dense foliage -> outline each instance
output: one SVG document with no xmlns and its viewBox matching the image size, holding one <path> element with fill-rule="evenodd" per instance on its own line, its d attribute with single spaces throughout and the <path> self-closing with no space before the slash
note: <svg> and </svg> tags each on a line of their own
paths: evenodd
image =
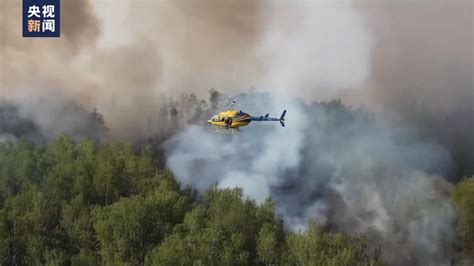
<svg viewBox="0 0 474 266">
<path fill-rule="evenodd" d="M 467 179 L 465 179 L 458 183 L 452 192 L 451 196 L 455 204 L 458 209 L 458 234 L 460 242 L 459 244 L 462 252 L 465 256 L 470 257 L 474 260 L 474 177 Z"/>
<path fill-rule="evenodd" d="M 137 153 L 130 145 L 118 144 L 98 144 L 90 139 L 77 143 L 69 135 L 61 134 L 49 145 L 34 144 L 23 139 L 16 143 L 0 143 L 0 265 L 29 265 L 38 264 L 61 265 L 95 265 L 99 264 L 120 265 L 303 265 L 381 265 L 377 251 L 373 254 L 366 249 L 364 238 L 332 232 L 311 222 L 306 232 L 291 232 L 285 228 L 283 218 L 276 213 L 271 199 L 259 204 L 252 200 L 243 198 L 241 189 L 220 189 L 213 187 L 200 194 L 191 188 L 180 186 L 169 171 L 160 167 L 146 146 Z"/>
</svg>

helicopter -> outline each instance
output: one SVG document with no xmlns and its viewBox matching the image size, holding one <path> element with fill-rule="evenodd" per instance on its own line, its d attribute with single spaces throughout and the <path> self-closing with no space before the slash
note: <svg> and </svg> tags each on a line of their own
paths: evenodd
<svg viewBox="0 0 474 266">
<path fill-rule="evenodd" d="M 222 129 L 230 131 L 235 130 L 240 131 L 239 127 L 247 126 L 253 121 L 259 121 L 257 122 L 266 121 L 279 121 L 282 127 L 285 127 L 285 116 L 287 111 L 285 109 L 279 118 L 269 117 L 268 113 L 263 116 L 253 116 L 240 110 L 228 109 L 228 110 L 221 112 L 217 115 L 212 116 L 207 122 L 211 125 L 216 126 L 218 129 Z M 236 102 L 235 98 L 229 108 L 231 108 Z"/>
</svg>

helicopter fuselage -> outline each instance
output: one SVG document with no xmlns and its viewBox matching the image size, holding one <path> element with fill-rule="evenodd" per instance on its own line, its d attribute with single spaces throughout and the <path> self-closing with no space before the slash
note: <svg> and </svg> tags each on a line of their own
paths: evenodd
<svg viewBox="0 0 474 266">
<path fill-rule="evenodd" d="M 221 112 L 217 115 L 213 116 L 209 121 L 208 119 L 208 123 L 212 125 L 230 128 L 238 128 L 243 126 L 247 126 L 252 120 L 252 116 L 248 114 L 241 111 L 233 110 L 227 110 L 222 112 Z"/>
<path fill-rule="evenodd" d="M 269 113 L 264 116 L 255 117 L 248 114 L 244 112 L 236 110 L 227 110 L 222 112 L 217 115 L 213 116 L 208 122 L 210 124 L 216 126 L 223 127 L 229 129 L 234 128 L 232 129 L 237 129 L 240 127 L 249 125 L 253 121 L 279 121 L 282 126 L 285 127 L 284 118 L 286 113 L 285 109 L 279 118 L 275 118 L 269 117 Z"/>
</svg>

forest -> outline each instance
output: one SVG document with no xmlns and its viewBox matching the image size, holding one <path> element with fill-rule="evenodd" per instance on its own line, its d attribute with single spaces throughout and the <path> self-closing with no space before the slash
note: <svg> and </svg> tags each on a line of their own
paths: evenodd
<svg viewBox="0 0 474 266">
<path fill-rule="evenodd" d="M 171 102 L 161 111 L 170 118 L 164 124 L 167 134 L 130 143 L 103 141 L 107 131 L 102 117 L 95 109 L 89 113 L 76 104 L 69 105 L 66 113 L 80 113 L 85 118 L 84 127 L 79 123 L 71 130 L 57 134 L 51 139 L 43 138 L 39 128 L 33 120 L 19 119 L 14 106 L 4 104 L 0 111 L 0 129 L 14 136 L 0 141 L 0 265 L 388 265 L 383 255 L 390 252 L 381 246 L 374 246 L 365 234 L 350 234 L 329 223 L 323 224 L 311 219 L 304 230 L 289 229 L 287 218 L 277 210 L 276 201 L 270 196 L 262 203 L 245 196 L 241 188 L 223 188 L 213 185 L 201 192 L 193 186 L 182 184 L 166 166 L 160 144 L 191 120 L 201 120 L 219 108 L 219 93 L 213 90 L 208 104 L 193 95 L 183 96 L 181 101 Z M 470 259 L 474 258 L 474 179 L 465 174 L 449 189 L 450 200 L 457 212 L 456 226 L 457 236 L 453 244 L 457 259 Z M 338 121 L 328 131 L 337 130 L 340 125 L 350 125 L 352 121 L 372 121 L 373 117 L 365 112 L 344 107 L 339 100 L 307 106 L 309 112 L 324 110 Z M 467 167 L 455 171 L 470 173 Z"/>
<path fill-rule="evenodd" d="M 50 145 L 39 145 L 23 139 L 16 144 L 0 143 L 0 264 L 5 265 L 96 265 L 100 264 L 117 265 L 351 265 L 382 265 L 378 250 L 368 252 L 364 236 L 354 236 L 332 231 L 313 222 L 303 232 L 291 232 L 284 227 L 284 218 L 277 214 L 271 198 L 260 204 L 248 198 L 244 198 L 240 189 L 218 189 L 212 186 L 202 194 L 190 187 L 181 187 L 168 170 L 157 166 L 150 148 L 145 146 L 137 153 L 130 144 L 99 144 L 92 140 L 76 142 L 67 134 L 60 134 Z"/>
</svg>

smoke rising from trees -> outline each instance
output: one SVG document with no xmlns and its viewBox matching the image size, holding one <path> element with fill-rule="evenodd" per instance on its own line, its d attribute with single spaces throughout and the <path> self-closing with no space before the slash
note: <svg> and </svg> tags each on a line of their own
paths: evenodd
<svg viewBox="0 0 474 266">
<path fill-rule="evenodd" d="M 23 39 L 19 36 L 21 1 L 4 0 L 0 5 L 0 96 L 3 101 L 0 106 L 0 139 L 14 139 L 21 136 L 48 140 L 61 131 L 67 131 L 77 137 L 137 141 L 158 136 L 168 136 L 218 109 L 216 104 L 201 101 L 212 86 L 227 94 L 237 94 L 250 87 L 270 93 L 273 105 L 252 111 L 278 115 L 284 107 L 288 109 L 288 127 L 284 129 L 262 124 L 236 136 L 214 136 L 198 127 L 192 127 L 180 133 L 168 143 L 168 165 L 183 183 L 196 185 L 200 190 L 217 181 L 222 186 L 244 186 L 244 193 L 259 200 L 272 195 L 277 201 L 278 207 L 292 219 L 291 225 L 297 228 L 313 217 L 336 228 L 353 233 L 367 233 L 377 243 L 390 247 L 388 257 L 401 263 L 422 261 L 429 258 L 436 262 L 448 257 L 454 234 L 452 225 L 455 215 L 445 196 L 448 185 L 440 175 L 448 176 L 451 182 L 474 172 L 474 152 L 472 114 L 474 110 L 472 55 L 473 40 L 472 1 L 377 2 L 360 0 L 350 1 L 216 1 L 119 1 L 62 1 L 62 37 L 54 40 Z M 337 103 L 315 104 L 311 101 L 326 101 L 337 97 L 356 107 L 362 104 L 377 114 L 376 122 Z M 104 126 L 93 111 L 95 106 L 102 115 L 109 132 L 105 138 Z"/>
<path fill-rule="evenodd" d="M 446 192 L 450 186 L 441 176 L 450 164 L 450 154 L 442 147 L 419 138 L 415 132 L 404 128 L 396 128 L 376 119 L 363 110 L 352 110 L 342 105 L 339 100 L 326 103 L 308 105 L 301 102 L 287 102 L 288 112 L 287 128 L 282 128 L 278 125 L 257 125 L 231 136 L 216 134 L 200 127 L 192 127 L 177 135 L 167 143 L 167 165 L 175 174 L 179 181 L 202 190 L 216 183 L 223 188 L 243 187 L 245 196 L 261 201 L 270 196 L 274 199 L 279 210 L 284 214 L 290 227 L 297 230 L 304 228 L 309 219 L 313 219 L 334 229 L 368 236 L 373 249 L 379 245 L 388 252 L 382 255 L 390 262 L 401 265 L 423 263 L 434 265 L 447 264 L 452 253 L 451 246 L 455 238 L 454 225 L 456 215 Z M 265 108 L 261 107 L 261 115 Z"/>
</svg>

